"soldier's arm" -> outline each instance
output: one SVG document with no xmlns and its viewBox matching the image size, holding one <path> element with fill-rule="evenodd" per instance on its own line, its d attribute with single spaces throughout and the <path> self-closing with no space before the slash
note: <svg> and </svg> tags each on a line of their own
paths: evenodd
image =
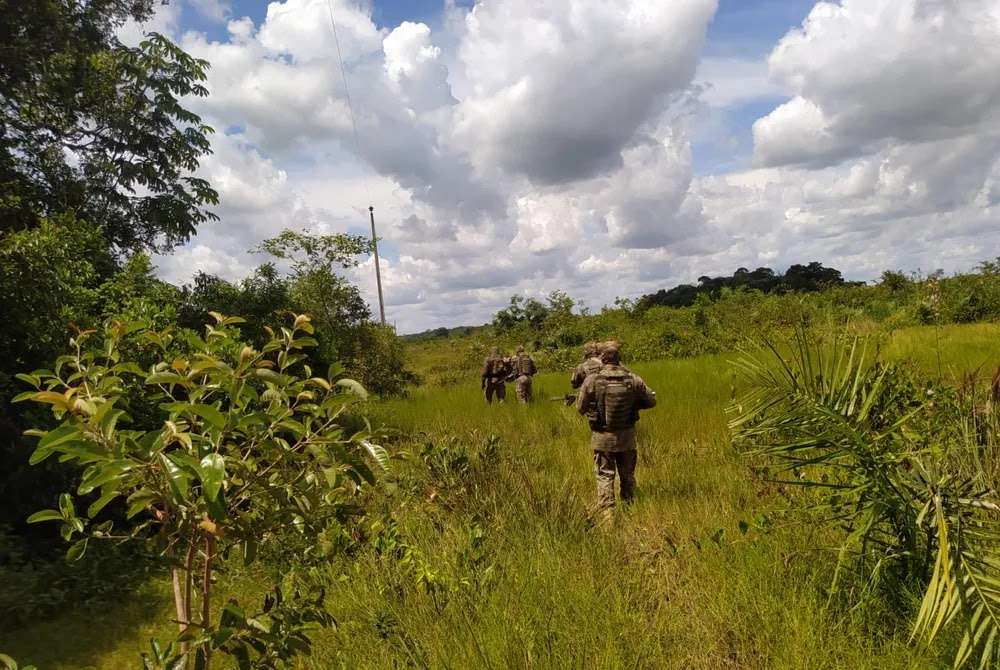
<svg viewBox="0 0 1000 670">
<path fill-rule="evenodd" d="M 657 401 L 655 392 L 650 389 L 640 377 L 634 375 L 636 382 L 635 386 L 637 407 L 640 409 L 649 409 L 655 406 Z"/>
<path fill-rule="evenodd" d="M 588 415 L 594 400 L 593 385 L 589 378 L 583 382 L 576 399 L 576 408 L 578 412 L 583 415 Z"/>
<path fill-rule="evenodd" d="M 572 374 L 570 379 L 570 383 L 572 388 L 577 389 L 582 385 L 583 381 L 582 366 L 578 365 L 574 370 Z"/>
<path fill-rule="evenodd" d="M 537 368 L 535 363 L 533 359 L 529 357 L 530 365 L 530 374 L 533 375 L 537 373 Z"/>
</svg>

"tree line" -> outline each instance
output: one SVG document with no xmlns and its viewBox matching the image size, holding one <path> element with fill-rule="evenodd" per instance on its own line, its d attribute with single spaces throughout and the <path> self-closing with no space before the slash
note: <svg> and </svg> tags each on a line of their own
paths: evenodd
<svg viewBox="0 0 1000 670">
<path fill-rule="evenodd" d="M 804 264 L 793 264 L 783 274 L 767 267 L 760 267 L 752 271 L 742 267 L 737 269 L 732 275 L 712 277 L 707 275 L 699 277 L 697 285 L 681 284 L 669 289 L 662 289 L 654 293 L 642 296 L 635 305 L 641 310 L 654 306 L 687 307 L 694 305 L 700 294 L 718 298 L 723 289 L 739 289 L 754 290 L 765 293 L 812 292 L 828 287 L 846 284 L 840 270 L 825 266 L 820 262 L 815 261 Z"/>
</svg>

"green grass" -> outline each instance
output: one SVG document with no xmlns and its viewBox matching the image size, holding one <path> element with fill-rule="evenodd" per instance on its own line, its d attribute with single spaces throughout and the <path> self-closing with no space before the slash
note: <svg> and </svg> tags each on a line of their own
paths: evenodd
<svg viewBox="0 0 1000 670">
<path fill-rule="evenodd" d="M 543 398 L 567 392 L 566 374 L 542 374 L 536 379 L 536 402 L 485 407 L 476 384 L 417 389 L 408 399 L 379 403 L 372 418 L 413 436 L 395 446 L 409 455 L 374 501 L 373 519 L 390 512 L 398 522 L 398 540 L 411 548 L 405 560 L 367 548 L 352 561 L 331 565 L 327 580 L 328 606 L 340 626 L 317 634 L 314 654 L 301 667 L 570 668 L 932 668 L 948 664 L 908 644 L 907 613 L 883 611 L 876 602 L 852 614 L 836 601 L 828 606 L 826 593 L 835 560 L 832 532 L 782 514 L 789 493 L 757 479 L 729 446 L 723 410 L 733 389 L 726 356 L 658 361 L 634 367 L 658 393 L 659 407 L 642 414 L 639 439 L 638 500 L 609 526 L 594 526 L 587 512 L 595 495 L 586 424 L 572 409 Z M 154 624 L 156 612 L 169 613 L 165 586 L 156 584 L 127 602 L 100 613 L 79 611 L 0 637 L 0 649 L 43 668 L 130 668 L 151 634 L 168 635 L 171 626 Z M 951 373 L 1000 363 L 1000 326 L 976 326 L 898 330 L 884 348 L 891 358 L 908 358 L 933 375 L 939 366 Z M 429 441 L 471 455 L 473 466 L 465 476 L 429 475 L 419 456 L 422 443 Z M 489 435 L 499 437 L 498 459 L 478 458 Z M 249 593 L 251 579 L 236 577 L 232 590 Z M 469 533 L 479 527 L 485 532 L 478 554 Z"/>
</svg>

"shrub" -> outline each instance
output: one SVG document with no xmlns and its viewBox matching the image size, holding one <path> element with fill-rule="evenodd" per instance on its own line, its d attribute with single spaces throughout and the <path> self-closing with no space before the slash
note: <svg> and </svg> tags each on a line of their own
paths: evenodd
<svg viewBox="0 0 1000 670">
<path fill-rule="evenodd" d="M 76 490 L 60 494 L 58 508 L 36 512 L 28 522 L 58 521 L 63 539 L 73 542 L 66 555 L 71 561 L 83 557 L 91 541 L 141 542 L 166 560 L 171 574 L 179 636 L 169 646 L 155 644 L 144 662 L 154 667 L 183 667 L 191 662 L 208 669 L 214 649 L 229 654 L 240 667 L 271 666 L 309 648 L 308 628 L 331 623 L 319 593 L 290 592 L 275 581 L 259 612 L 248 614 L 231 599 L 214 620 L 211 614 L 213 573 L 225 556 L 236 555 L 253 564 L 259 549 L 275 543 L 285 529 L 294 528 L 308 539 L 305 555 L 323 553 L 328 546 L 317 539 L 339 528 L 358 511 L 352 500 L 355 490 L 374 478 L 365 458 L 385 464 L 385 452 L 369 443 L 364 433 L 346 434 L 342 427 L 344 412 L 364 391 L 355 381 L 316 376 L 304 361 L 304 351 L 315 345 L 308 317 L 300 316 L 272 336 L 259 351 L 239 339 L 238 318 L 217 315 L 203 337 L 189 336 L 190 356 L 180 357 L 171 352 L 172 333 L 145 331 L 140 325 L 110 321 L 102 335 L 87 331 L 70 340 L 72 352 L 57 359 L 53 368 L 19 376 L 36 388 L 17 397 L 49 406 L 59 425 L 50 431 L 31 431 L 40 440 L 30 462 L 39 463 L 55 455 L 74 466 L 78 474 Z M 143 379 L 140 395 L 158 403 L 159 423 L 152 429 L 126 430 L 132 398 L 126 392 L 128 376 Z M 144 338 L 161 356 L 147 371 L 122 356 L 124 339 Z M 112 503 L 125 504 L 125 523 L 109 519 L 105 510 Z"/>
</svg>

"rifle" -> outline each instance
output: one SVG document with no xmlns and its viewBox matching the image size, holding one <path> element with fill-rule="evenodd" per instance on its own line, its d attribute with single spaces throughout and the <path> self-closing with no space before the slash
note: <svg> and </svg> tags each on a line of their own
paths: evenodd
<svg viewBox="0 0 1000 670">
<path fill-rule="evenodd" d="M 563 402 L 565 405 L 570 406 L 574 404 L 576 400 L 577 396 L 576 394 L 566 394 L 562 396 L 549 397 L 549 401 L 556 402 Z"/>
</svg>

